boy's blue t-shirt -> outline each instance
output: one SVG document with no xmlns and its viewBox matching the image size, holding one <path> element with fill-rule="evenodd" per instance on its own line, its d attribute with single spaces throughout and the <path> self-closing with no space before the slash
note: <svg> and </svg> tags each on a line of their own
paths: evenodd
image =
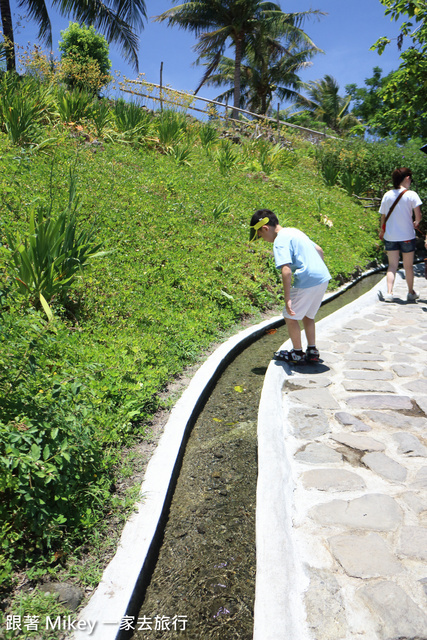
<svg viewBox="0 0 427 640">
<path fill-rule="evenodd" d="M 301 231 L 295 228 L 282 228 L 278 233 L 273 245 L 273 249 L 276 267 L 279 269 L 286 264 L 290 264 L 294 276 L 293 281 L 293 287 L 298 288 L 309 288 L 328 281 L 331 277 L 325 263 L 316 249 L 315 244 L 308 236 Z"/>
</svg>

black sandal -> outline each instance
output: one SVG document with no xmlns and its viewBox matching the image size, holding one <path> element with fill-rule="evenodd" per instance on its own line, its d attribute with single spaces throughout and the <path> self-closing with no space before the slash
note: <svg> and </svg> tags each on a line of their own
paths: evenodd
<svg viewBox="0 0 427 640">
<path fill-rule="evenodd" d="M 283 350 L 274 353 L 274 359 L 284 361 L 290 364 L 298 364 L 302 365 L 306 363 L 305 355 L 304 353 L 300 354 L 296 353 L 296 352 L 293 348 L 291 351 Z"/>
</svg>

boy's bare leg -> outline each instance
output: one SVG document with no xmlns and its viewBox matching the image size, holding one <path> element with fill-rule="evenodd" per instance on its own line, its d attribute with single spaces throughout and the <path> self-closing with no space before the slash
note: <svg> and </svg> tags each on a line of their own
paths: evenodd
<svg viewBox="0 0 427 640">
<path fill-rule="evenodd" d="M 306 315 L 303 319 L 303 323 L 306 336 L 307 340 L 307 345 L 314 346 L 315 346 L 315 323 L 314 319 L 308 318 Z"/>
<path fill-rule="evenodd" d="M 298 320 L 294 320 L 292 319 L 286 318 L 286 323 L 288 330 L 289 336 L 292 342 L 293 348 L 297 350 L 302 350 L 301 333 L 301 329 Z"/>
</svg>

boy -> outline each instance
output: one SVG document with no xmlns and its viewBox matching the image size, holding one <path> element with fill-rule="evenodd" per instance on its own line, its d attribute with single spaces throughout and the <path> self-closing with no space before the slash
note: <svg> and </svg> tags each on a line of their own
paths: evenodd
<svg viewBox="0 0 427 640">
<path fill-rule="evenodd" d="M 319 361 L 319 353 L 315 344 L 315 316 L 319 308 L 331 277 L 323 259 L 323 250 L 301 231 L 295 228 L 280 226 L 278 219 L 274 213 L 266 208 L 255 212 L 250 221 L 250 241 L 260 238 L 273 244 L 273 249 L 276 267 L 281 270 L 285 300 L 285 306 L 283 313 L 293 347 L 292 351 L 280 351 L 275 353 L 276 358 L 292 364 L 301 364 Z M 307 341 L 307 347 L 305 355 L 302 349 L 300 321 L 302 319 Z M 294 276 L 293 286 L 290 285 Z"/>
</svg>

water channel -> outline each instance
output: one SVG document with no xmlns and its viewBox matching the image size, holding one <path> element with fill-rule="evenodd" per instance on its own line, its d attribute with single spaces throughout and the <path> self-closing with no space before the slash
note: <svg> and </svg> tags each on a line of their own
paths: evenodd
<svg viewBox="0 0 427 640">
<path fill-rule="evenodd" d="M 265 333 L 262 337 L 247 347 L 230 363 L 217 382 L 194 424 L 187 443 L 181 469 L 172 500 L 157 561 L 148 586 L 140 599 L 141 605 L 137 618 L 148 620 L 133 632 L 133 640 L 171 639 L 200 640 L 251 640 L 253 633 L 253 611 L 256 557 L 255 542 L 255 513 L 257 470 L 257 412 L 265 372 L 273 354 L 288 337 L 283 325 Z M 338 297 L 322 306 L 316 319 L 321 319 L 368 291 L 384 276 L 382 272 L 363 279 Z"/>
</svg>

